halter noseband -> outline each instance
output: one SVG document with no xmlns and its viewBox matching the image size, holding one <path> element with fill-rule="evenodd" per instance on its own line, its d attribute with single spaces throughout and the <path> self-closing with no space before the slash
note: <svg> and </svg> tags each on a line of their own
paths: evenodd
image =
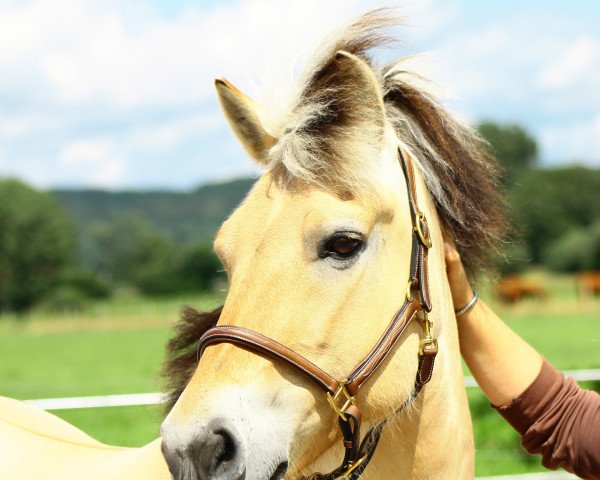
<svg viewBox="0 0 600 480">
<path fill-rule="evenodd" d="M 338 416 L 343 439 L 344 457 L 339 467 L 326 474 L 315 473 L 300 480 L 332 480 L 340 478 L 359 479 L 372 457 L 387 419 L 375 424 L 362 439 L 360 434 L 361 412 L 353 399 L 361 387 L 384 361 L 412 320 L 416 317 L 422 324 L 424 334 L 419 345 L 417 374 L 411 394 L 396 411 L 397 414 L 412 401 L 431 378 L 438 347 L 437 340 L 432 337 L 431 329 L 432 323 L 428 316 L 432 308 L 429 288 L 428 265 L 428 251 L 432 244 L 428 225 L 424 213 L 418 208 L 413 167 L 410 157 L 399 149 L 399 156 L 406 180 L 413 228 L 410 273 L 403 305 L 396 314 L 379 340 L 369 353 L 344 380 L 337 380 L 306 358 L 269 337 L 245 328 L 231 325 L 214 326 L 202 335 L 199 345 L 199 354 L 210 345 L 221 343 L 230 343 L 281 361 L 298 370 L 325 391 L 329 404 Z"/>
</svg>

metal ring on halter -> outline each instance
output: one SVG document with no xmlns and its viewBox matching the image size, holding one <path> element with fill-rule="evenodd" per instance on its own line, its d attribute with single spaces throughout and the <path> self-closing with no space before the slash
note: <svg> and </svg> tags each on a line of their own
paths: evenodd
<svg viewBox="0 0 600 480">
<path fill-rule="evenodd" d="M 475 305 L 479 298 L 476 292 L 473 292 L 473 297 L 466 305 L 459 309 L 455 310 L 455 313 L 456 317 L 463 315 L 471 310 Z"/>
<path fill-rule="evenodd" d="M 423 245 L 428 249 L 432 247 L 432 242 L 425 214 L 420 210 L 416 215 L 414 229 L 417 233 Z"/>
</svg>

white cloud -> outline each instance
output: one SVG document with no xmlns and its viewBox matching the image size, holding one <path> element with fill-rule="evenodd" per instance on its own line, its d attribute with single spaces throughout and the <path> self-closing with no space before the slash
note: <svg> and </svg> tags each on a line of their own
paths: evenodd
<svg viewBox="0 0 600 480">
<path fill-rule="evenodd" d="M 592 122 L 580 122 L 563 125 L 555 125 L 543 128 L 540 132 L 539 136 L 542 152 L 545 158 L 551 163 L 558 163 L 567 160 L 587 164 L 591 166 L 600 167 L 600 114 L 597 114 L 595 118 Z"/>
<path fill-rule="evenodd" d="M 223 119 L 220 112 L 212 111 L 208 111 L 193 115 L 159 123 L 158 125 L 144 126 L 132 129 L 126 140 L 129 147 L 136 149 L 146 150 L 151 149 L 166 149 L 175 146 L 180 143 L 187 137 L 193 136 L 198 137 L 201 133 L 204 134 L 214 131 L 220 127 Z"/>
<path fill-rule="evenodd" d="M 69 144 L 64 148 L 59 157 L 60 164 L 65 167 L 93 165 L 99 164 L 104 162 L 110 160 L 113 151 L 107 142 L 97 142 L 85 140 L 81 140 Z"/>
<path fill-rule="evenodd" d="M 600 114 L 598 114 L 595 119 L 593 123 L 593 128 L 595 132 L 597 142 L 600 143 Z"/>
<path fill-rule="evenodd" d="M 561 53 L 542 69 L 538 76 L 537 81 L 540 86 L 552 89 L 559 89 L 571 86 L 587 74 L 599 60 L 599 51 L 598 44 L 594 39 L 586 37 L 582 37 L 577 39 L 563 49 Z"/>
<path fill-rule="evenodd" d="M 124 165 L 123 161 L 117 159 L 113 159 L 105 163 L 97 166 L 93 172 L 87 177 L 87 185 L 93 187 L 110 188 L 116 188 L 121 186 L 124 169 Z"/>
<path fill-rule="evenodd" d="M 59 164 L 63 169 L 67 169 L 71 172 L 79 172 L 81 183 L 91 187 L 114 188 L 121 186 L 125 170 L 125 166 L 124 162 L 115 151 L 115 147 L 108 140 L 77 140 L 67 145 L 59 155 Z"/>
<path fill-rule="evenodd" d="M 505 25 L 497 25 L 490 28 L 485 29 L 476 33 L 463 47 L 467 47 L 470 56 L 481 59 L 489 58 L 492 55 L 500 53 L 506 53 L 507 49 L 514 48 L 514 41 Z M 466 51 L 461 49 L 462 53 Z"/>
<path fill-rule="evenodd" d="M 290 65 L 310 51 L 320 36 L 361 12 L 382 4 L 377 0 L 305 0 L 301 2 L 282 2 L 274 0 L 234 0 L 207 7 L 200 3 L 167 18 L 147 4 L 112 0 L 37 0 L 0 3 L 0 96 L 0 148 L 6 156 L 0 173 L 12 171 L 34 182 L 59 185 L 96 182 L 107 185 L 151 185 L 188 186 L 213 176 L 212 169 L 197 167 L 208 158 L 219 158 L 218 172 L 245 171 L 250 163 L 233 145 L 235 141 L 218 109 L 213 88 L 213 77 L 224 76 L 245 91 L 253 92 L 251 79 L 260 80 L 275 71 L 290 75 Z M 439 67 L 429 66 L 435 80 L 468 98 L 457 109 L 471 120 L 486 117 L 522 121 L 552 138 L 574 115 L 572 109 L 582 118 L 571 122 L 591 130 L 590 113 L 600 110 L 595 88 L 600 84 L 600 41 L 596 30 L 575 29 L 560 16 L 537 18 L 531 11 L 481 20 L 482 7 L 472 9 L 469 2 L 438 0 L 410 0 L 397 9 L 407 17 L 408 27 L 397 30 L 409 48 L 395 53 L 406 54 L 433 47 Z M 573 157 L 577 149 L 575 134 L 565 137 L 561 147 L 567 157 Z M 165 175 L 161 166 L 177 161 L 177 171 Z M 600 157 L 600 147 L 591 143 L 587 158 Z M 561 88 L 561 95 L 546 95 L 547 89 Z M 550 114 L 554 116 L 551 129 L 545 123 Z"/>
<path fill-rule="evenodd" d="M 10 139 L 15 138 L 21 137 L 26 134 L 30 132 L 33 126 L 32 119 L 27 118 L 23 117 L 11 117 L 13 118 L 0 119 L 0 138 Z"/>
<path fill-rule="evenodd" d="M 208 12 L 190 9 L 175 19 L 163 19 L 150 10 L 136 11 L 141 17 L 135 19 L 123 13 L 116 4 L 90 1 L 61 0 L 50 3 L 43 0 L 36 0 L 25 5 L 0 5 L 0 45 L 11 46 L 0 49 L 0 68 L 17 76 L 26 76 L 28 84 L 34 78 L 51 100 L 70 103 L 89 103 L 107 101 L 116 106 L 132 106 L 197 100 L 213 95 L 212 78 L 223 73 L 241 78 L 266 66 L 269 58 L 279 55 L 289 58 L 305 47 L 316 34 L 341 21 L 339 12 L 355 12 L 368 8 L 368 2 L 337 0 L 325 3 L 314 0 L 302 2 L 275 2 L 264 0 L 252 0 L 220 6 Z"/>
</svg>

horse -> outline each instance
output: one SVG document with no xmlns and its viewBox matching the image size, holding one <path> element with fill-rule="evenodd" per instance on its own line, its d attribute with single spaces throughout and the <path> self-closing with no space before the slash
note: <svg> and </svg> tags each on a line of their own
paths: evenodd
<svg viewBox="0 0 600 480">
<path fill-rule="evenodd" d="M 0 425 L 0 460 L 5 478 L 156 478 L 229 480 L 365 478 L 369 480 L 390 479 L 473 478 L 473 437 L 461 366 L 455 317 L 444 265 L 443 237 L 453 238 L 470 273 L 486 267 L 505 226 L 497 183 L 497 169 L 486 145 L 475 132 L 453 117 L 437 100 L 422 77 L 406 70 L 404 59 L 379 67 L 371 52 L 391 41 L 389 30 L 397 22 L 383 10 L 372 11 L 346 26 L 323 43 L 292 89 L 287 109 L 276 109 L 252 100 L 223 78 L 216 81 L 217 95 L 232 130 L 263 172 L 243 202 L 222 225 L 213 244 L 230 281 L 224 306 L 207 314 L 186 311 L 170 344 L 165 368 L 169 389 L 168 413 L 161 427 L 161 438 L 138 450 L 105 446 L 45 412 L 32 413 L 32 407 L 6 399 Z"/>
<path fill-rule="evenodd" d="M 161 427 L 162 449 L 174 479 L 308 479 L 473 478 L 473 439 L 461 367 L 455 318 L 443 261 L 443 235 L 454 239 L 471 271 L 489 259 L 503 224 L 500 199 L 495 188 L 495 169 L 486 146 L 475 133 L 450 115 L 422 84 L 421 78 L 405 71 L 401 60 L 380 68 L 369 53 L 389 40 L 385 32 L 393 22 L 378 10 L 358 19 L 323 46 L 297 83 L 283 115 L 244 94 L 225 79 L 216 80 L 217 94 L 228 122 L 248 154 L 265 169 L 245 199 L 220 228 L 213 244 L 229 278 L 229 291 L 214 328 L 196 327 L 193 321 L 181 325 L 181 337 L 174 340 L 167 370 L 172 377 L 170 410 Z M 425 386 L 421 366 L 432 345 L 439 353 Z M 358 426 L 368 430 L 362 441 Z"/>
<path fill-rule="evenodd" d="M 160 438 L 141 448 L 128 448 L 112 446 L 101 443 L 65 421 L 49 413 L 26 403 L 0 396 L 0 464 L 2 468 L 1 477 L 6 480 L 42 479 L 50 480 L 86 478 L 92 480 L 124 480 L 128 479 L 169 480 L 171 476 L 160 452 Z"/>
<path fill-rule="evenodd" d="M 518 275 L 511 275 L 501 279 L 495 286 L 494 289 L 496 296 L 503 302 L 513 304 L 525 298 L 533 298 L 543 300 L 547 297 L 547 292 L 538 281 L 530 279 L 526 279 Z"/>
<path fill-rule="evenodd" d="M 577 283 L 577 288 L 579 299 L 586 298 L 590 298 L 600 294 L 600 271 L 588 271 L 586 272 L 582 272 L 578 274 L 576 279 Z"/>
</svg>

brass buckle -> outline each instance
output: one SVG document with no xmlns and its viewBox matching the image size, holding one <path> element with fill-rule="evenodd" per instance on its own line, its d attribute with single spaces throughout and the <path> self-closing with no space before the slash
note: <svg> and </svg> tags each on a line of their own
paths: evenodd
<svg viewBox="0 0 600 480">
<path fill-rule="evenodd" d="M 421 309 L 422 316 L 423 317 L 419 319 L 423 325 L 424 337 L 420 340 L 419 347 L 419 355 L 422 356 L 426 354 L 429 355 L 438 354 L 438 344 L 437 339 L 433 339 L 431 331 L 432 325 L 431 319 L 430 321 L 427 314 L 428 313 Z"/>
<path fill-rule="evenodd" d="M 437 339 L 431 338 L 424 338 L 420 340 L 419 349 L 419 356 L 438 354 L 438 344 Z"/>
<path fill-rule="evenodd" d="M 431 238 L 430 238 L 428 225 L 425 214 L 423 212 L 419 211 L 416 216 L 414 229 L 417 233 L 421 241 L 426 248 L 431 248 L 432 244 Z M 427 231 L 428 235 L 429 236 L 425 237 L 421 224 L 427 225 Z"/>
<path fill-rule="evenodd" d="M 354 397 L 350 396 L 348 392 L 345 387 L 347 380 L 343 380 L 345 381 L 340 382 L 340 385 L 334 395 L 327 391 L 327 399 L 335 413 L 337 413 L 343 421 L 347 421 L 347 417 L 345 413 L 347 409 L 350 405 L 354 405 Z M 338 406 L 339 400 L 343 395 L 343 403 L 341 407 Z"/>
<path fill-rule="evenodd" d="M 354 463 L 349 466 L 346 471 L 342 474 L 342 478 L 350 478 L 351 475 L 353 471 L 357 469 L 360 465 L 364 463 L 368 456 L 368 454 L 362 457 Z"/>
</svg>

